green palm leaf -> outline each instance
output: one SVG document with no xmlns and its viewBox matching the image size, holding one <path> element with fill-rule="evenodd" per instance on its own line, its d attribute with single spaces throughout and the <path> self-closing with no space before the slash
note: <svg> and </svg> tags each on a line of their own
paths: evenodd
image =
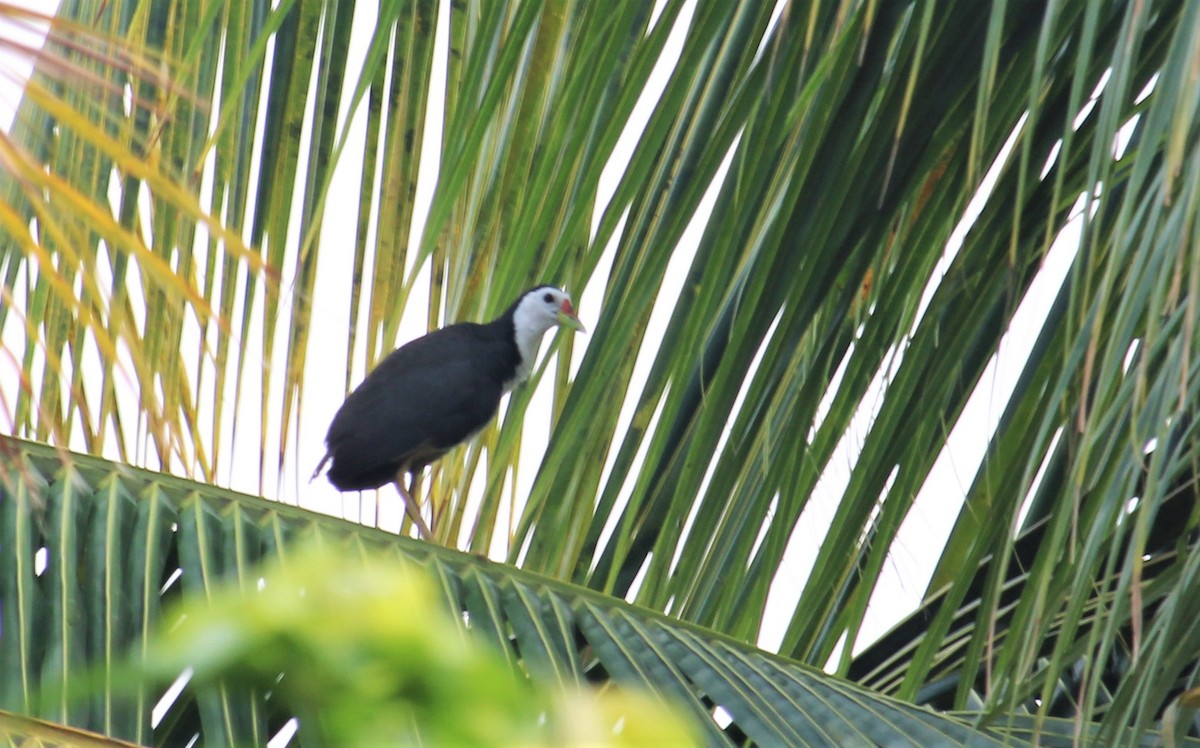
<svg viewBox="0 0 1200 748">
<path fill-rule="evenodd" d="M 4 438 L 2 445 L 9 458 L 0 493 L 0 525 L 5 545 L 23 540 L 37 546 L 46 566 L 33 565 L 23 574 L 4 577 L 3 630 L 32 633 L 33 626 L 52 625 L 55 635 L 5 637 L 0 657 L 6 672 L 38 674 L 6 681 L 0 702 L 7 710 L 37 710 L 42 717 L 93 729 L 144 744 L 184 745 L 198 732 L 203 743 L 263 743 L 290 715 L 278 714 L 266 697 L 234 700 L 224 689 L 186 690 L 170 707 L 157 728 L 150 726 L 150 700 L 133 710 L 124 701 L 128 686 L 104 680 L 87 701 L 34 700 L 33 681 L 59 682 L 69 691 L 87 663 L 103 663 L 108 671 L 119 671 L 127 648 L 141 653 L 166 600 L 185 594 L 202 598 L 221 582 L 253 589 L 258 561 L 285 557 L 289 545 L 304 538 L 351 551 L 366 550 L 416 562 L 433 574 L 451 609 L 537 679 L 563 684 L 589 679 L 658 690 L 692 711 L 707 728 L 711 744 L 729 744 L 729 734 L 746 736 L 760 744 L 825 745 L 831 738 L 905 745 L 958 744 L 1000 745 L 1001 740 L 973 730 L 968 723 L 886 698 L 725 637 L 567 583 L 264 500 L 81 455 L 64 455 L 48 447 Z M 710 711 L 719 704 L 734 720 L 724 731 L 711 721 Z M 152 590 L 142 602 L 123 597 L 118 592 L 136 587 Z M 96 552 L 114 547 L 114 539 L 124 540 L 119 552 Z M 114 522 L 127 532 L 113 533 Z"/>
<path fill-rule="evenodd" d="M 582 352 L 556 341 L 529 385 L 511 396 L 495 428 L 442 461 L 430 480 L 442 541 L 621 598 L 808 664 L 847 674 L 900 699 L 983 712 L 994 725 L 1030 709 L 1047 735 L 1103 734 L 1160 723 L 1187 734 L 1197 663 L 1195 513 L 1183 505 L 1195 493 L 1200 207 L 1195 71 L 1200 15 L 1195 3 L 934 3 L 662 3 L 484 2 L 166 3 L 65 2 L 64 18 L 3 146 L 0 333 L 16 379 L 4 399 L 16 435 L 339 512 L 328 488 L 303 485 L 337 396 L 398 341 L 450 320 L 487 318 L 532 282 L 555 281 L 574 291 L 593 333 Z M 33 483 L 14 523 L 9 606 L 24 611 L 1 643 L 26 658 L 45 648 L 56 673 L 85 661 L 65 610 L 33 613 L 77 584 L 74 571 L 59 568 L 44 592 L 34 582 Z M 132 516 L 110 497 L 95 555 L 115 560 L 120 532 L 162 532 L 154 513 L 171 511 L 215 553 L 176 560 L 190 575 L 248 568 L 258 517 L 222 525 L 198 504 L 154 498 Z M 95 587 L 94 636 L 114 647 L 154 616 L 153 557 Z M 559 681 L 581 677 L 562 611 L 533 618 L 527 602 L 480 587 L 470 603 L 526 633 Z M 925 545 L 941 551 L 919 613 L 873 647 L 864 627 L 889 590 L 890 564 Z M 996 385 L 990 363 L 1026 337 L 1032 350 L 993 424 L 975 425 L 971 403 Z M 982 433 L 983 462 L 964 467 L 965 499 L 930 478 L 954 431 Z M 714 649 L 697 662 L 754 682 L 751 666 Z M 743 700 L 742 730 L 780 727 L 769 707 Z M 912 529 L 924 513 L 959 516 L 947 535 L 924 538 Z M 203 719 L 231 721 L 235 704 L 220 693 L 197 702 Z M 44 674 L 25 668 L 9 687 L 23 700 Z M 79 523 L 53 515 L 61 544 L 81 534 Z M 65 494 L 55 513 L 98 512 Z M 1045 318 L 1023 323 L 1022 309 L 1045 297 Z M 696 674 L 655 667 L 656 677 L 692 684 Z M 1079 719 L 1079 732 L 1056 730 L 1053 718 Z M 1048 282 L 1047 265 L 1066 267 L 1062 283 Z"/>
</svg>

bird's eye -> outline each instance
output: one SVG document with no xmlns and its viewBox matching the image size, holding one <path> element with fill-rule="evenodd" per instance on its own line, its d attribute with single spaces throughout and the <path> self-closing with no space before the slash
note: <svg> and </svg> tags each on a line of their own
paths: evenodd
<svg viewBox="0 0 1200 748">
<path fill-rule="evenodd" d="M 549 304 L 554 302 L 554 296 L 550 293 L 546 293 L 543 298 L 544 302 Z"/>
</svg>

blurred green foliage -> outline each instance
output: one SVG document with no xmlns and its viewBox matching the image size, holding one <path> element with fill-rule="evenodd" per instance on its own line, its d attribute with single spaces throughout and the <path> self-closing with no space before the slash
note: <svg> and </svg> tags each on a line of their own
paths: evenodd
<svg viewBox="0 0 1200 748">
<path fill-rule="evenodd" d="M 190 666 L 193 686 L 266 690 L 297 718 L 303 745 L 344 746 L 413 745 L 436 746 L 655 746 L 698 745 L 695 733 L 684 719 L 654 697 L 614 688 L 567 691 L 543 688 L 511 670 L 499 653 L 485 647 L 439 603 L 433 583 L 418 568 L 370 556 L 352 558 L 313 546 L 288 555 L 284 562 L 265 567 L 256 583 L 215 589 L 206 599 L 187 599 L 165 618 L 169 628 L 152 643 L 143 672 L 154 681 L 169 682 Z"/>
</svg>

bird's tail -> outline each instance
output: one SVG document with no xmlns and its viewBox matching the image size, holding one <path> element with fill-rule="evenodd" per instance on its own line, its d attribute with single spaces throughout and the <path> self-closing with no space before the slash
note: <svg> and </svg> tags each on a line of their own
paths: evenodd
<svg viewBox="0 0 1200 748">
<path fill-rule="evenodd" d="M 309 480 L 310 483 L 317 478 L 331 458 L 332 457 L 331 453 L 326 453 L 317 466 Z"/>
</svg>

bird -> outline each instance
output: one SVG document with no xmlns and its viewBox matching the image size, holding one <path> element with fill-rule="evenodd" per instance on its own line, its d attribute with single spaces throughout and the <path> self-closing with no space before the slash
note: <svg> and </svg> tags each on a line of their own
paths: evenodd
<svg viewBox="0 0 1200 748">
<path fill-rule="evenodd" d="M 552 285 L 540 285 L 523 292 L 503 313 L 489 323 L 462 322 L 438 329 L 402 345 L 383 359 L 348 396 L 335 414 L 325 437 L 326 453 L 312 475 L 314 480 L 328 463 L 327 480 L 340 491 L 367 490 L 394 483 L 421 538 L 430 542 L 434 537 L 410 491 L 420 471 L 451 449 L 478 434 L 496 416 L 501 398 L 529 377 L 544 333 L 554 326 L 586 333 L 566 292 Z M 406 472 L 410 477 L 410 490 L 405 488 L 401 479 Z"/>
</svg>

